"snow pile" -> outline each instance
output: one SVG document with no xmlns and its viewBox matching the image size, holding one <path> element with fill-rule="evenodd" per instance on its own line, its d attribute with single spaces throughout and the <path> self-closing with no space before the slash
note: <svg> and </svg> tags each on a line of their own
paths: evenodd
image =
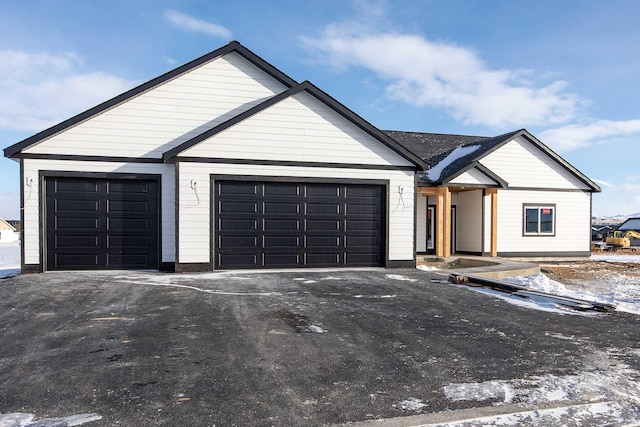
<svg viewBox="0 0 640 427">
<path fill-rule="evenodd" d="M 505 280 L 523 285 L 532 290 L 544 292 L 558 295 L 614 305 L 617 311 L 640 315 L 640 279 L 619 274 L 607 276 L 606 281 L 609 286 L 609 292 L 606 293 L 596 294 L 586 291 L 569 290 L 563 284 L 552 280 L 542 273 L 530 276 L 512 277 Z"/>
<path fill-rule="evenodd" d="M 0 245 L 0 279 L 6 278 L 20 273 L 20 246 L 18 242 L 14 244 L 6 244 Z"/>
<path fill-rule="evenodd" d="M 35 417 L 33 414 L 23 413 L 10 413 L 6 414 L 0 414 L 0 427 L 26 427 L 30 426 L 45 427 L 59 427 L 76 426 L 95 421 L 101 420 L 103 417 L 95 413 L 91 414 L 86 414 L 74 415 L 62 418 L 50 419 L 44 419 L 35 421 Z"/>
<path fill-rule="evenodd" d="M 386 274 L 385 277 L 389 279 L 403 281 L 407 281 L 414 282 L 418 280 L 416 279 L 410 278 L 402 275 L 390 274 Z"/>
<path fill-rule="evenodd" d="M 424 265 L 418 265 L 416 268 L 423 271 L 432 271 L 439 270 L 437 267 Z"/>
<path fill-rule="evenodd" d="M 631 255 L 609 254 L 595 254 L 590 257 L 591 261 L 616 262 L 623 263 L 640 263 L 640 255 Z"/>
</svg>

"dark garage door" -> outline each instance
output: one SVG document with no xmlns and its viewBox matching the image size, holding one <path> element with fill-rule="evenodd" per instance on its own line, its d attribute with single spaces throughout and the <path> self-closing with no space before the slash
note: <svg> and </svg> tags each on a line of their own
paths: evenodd
<svg viewBox="0 0 640 427">
<path fill-rule="evenodd" d="M 153 180 L 121 179 L 91 179 L 48 177 L 46 181 L 46 269 L 51 270 L 128 269 L 158 269 L 158 182 Z"/>
<path fill-rule="evenodd" d="M 254 268 L 357 266 L 380 266 L 383 262 L 383 238 L 384 232 L 383 187 L 375 185 L 357 185 L 267 182 L 215 181 L 215 267 L 223 269 Z"/>
</svg>

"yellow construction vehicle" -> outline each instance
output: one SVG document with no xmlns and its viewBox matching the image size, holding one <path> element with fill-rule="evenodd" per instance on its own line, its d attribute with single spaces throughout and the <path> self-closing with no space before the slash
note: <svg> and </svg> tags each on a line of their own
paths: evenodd
<svg viewBox="0 0 640 427">
<path fill-rule="evenodd" d="M 606 243 L 608 246 L 612 246 L 620 248 L 630 248 L 630 238 L 632 237 L 640 239 L 640 233 L 635 231 L 629 230 L 625 232 L 621 231 L 615 231 L 609 234 L 606 238 Z"/>
</svg>

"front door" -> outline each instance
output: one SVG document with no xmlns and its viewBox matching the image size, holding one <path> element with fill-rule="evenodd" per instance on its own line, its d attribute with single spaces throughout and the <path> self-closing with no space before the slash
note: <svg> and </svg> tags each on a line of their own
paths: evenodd
<svg viewBox="0 0 640 427">
<path fill-rule="evenodd" d="M 451 218 L 450 225 L 451 223 L 450 234 L 450 238 L 451 238 L 450 242 L 451 254 L 454 254 L 456 251 L 456 206 L 452 205 L 454 206 L 451 206 Z"/>
<path fill-rule="evenodd" d="M 436 205 L 429 205 L 427 208 L 427 214 L 426 233 L 427 231 L 426 240 L 426 248 L 428 254 L 435 254 L 435 223 Z"/>
</svg>

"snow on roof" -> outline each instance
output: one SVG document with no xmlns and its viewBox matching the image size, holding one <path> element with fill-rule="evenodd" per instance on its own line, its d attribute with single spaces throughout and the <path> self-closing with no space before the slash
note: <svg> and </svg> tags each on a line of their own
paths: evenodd
<svg viewBox="0 0 640 427">
<path fill-rule="evenodd" d="M 426 175 L 429 180 L 433 182 L 437 182 L 440 178 L 444 170 L 450 165 L 456 161 L 478 150 L 481 147 L 478 145 L 472 145 L 468 146 L 464 146 L 456 148 L 443 159 L 427 171 Z"/>
</svg>

